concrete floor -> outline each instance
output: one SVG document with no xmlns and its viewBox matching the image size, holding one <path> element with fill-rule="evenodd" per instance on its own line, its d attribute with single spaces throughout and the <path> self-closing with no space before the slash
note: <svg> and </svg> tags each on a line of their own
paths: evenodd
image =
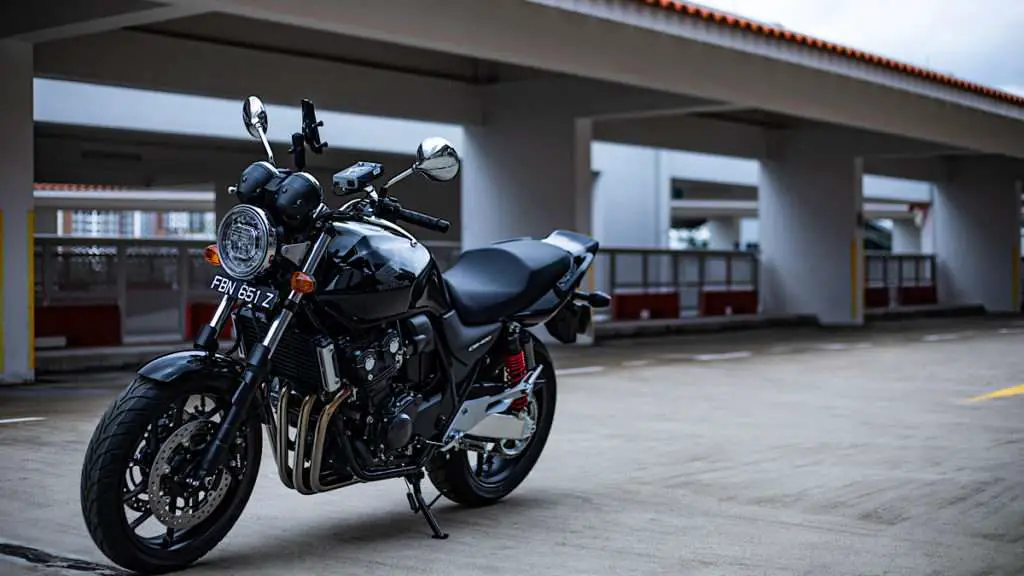
<svg viewBox="0 0 1024 576">
<path fill-rule="evenodd" d="M 421 518 L 409 513 L 401 481 L 392 481 L 315 496 L 291 494 L 280 485 L 268 456 L 248 510 L 228 538 L 189 574 L 363 574 L 367 573 L 589 575 L 611 574 L 906 575 L 1007 575 L 1024 573 L 1024 396 L 969 402 L 976 395 L 1020 384 L 1024 366 L 1024 324 L 1014 320 L 946 320 L 882 325 L 859 331 L 787 330 L 620 342 L 596 349 L 560 351 L 560 395 L 555 427 L 544 456 L 527 482 L 502 504 L 485 510 L 464 510 L 443 502 L 434 509 L 451 539 L 434 542 Z M 86 535 L 79 512 L 78 485 L 82 454 L 97 417 L 116 391 L 109 385 L 131 375 L 78 376 L 76 387 L 58 384 L 0 391 L 0 542 L 36 549 L 36 565 L 0 554 L 0 574 L 66 574 L 105 573 L 93 566 L 52 567 L 69 559 L 106 563 Z M 3 424 L 9 418 L 41 417 L 45 420 Z M 0 552 L 23 553 L 0 543 Z"/>
</svg>

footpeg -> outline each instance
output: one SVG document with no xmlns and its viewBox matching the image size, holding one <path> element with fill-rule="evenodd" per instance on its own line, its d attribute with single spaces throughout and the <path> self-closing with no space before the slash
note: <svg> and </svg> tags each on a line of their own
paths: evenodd
<svg viewBox="0 0 1024 576">
<path fill-rule="evenodd" d="M 432 506 L 440 498 L 440 494 L 429 504 L 426 503 L 423 497 L 421 489 L 421 482 L 425 474 L 421 471 L 405 478 L 408 487 L 407 498 L 413 513 L 418 513 L 422 514 L 433 533 L 432 538 L 441 540 L 447 539 L 449 535 L 442 531 L 438 523 L 431 510 Z"/>
<path fill-rule="evenodd" d="M 582 301 L 594 308 L 600 309 L 609 307 L 611 304 L 611 298 L 606 294 L 600 291 L 590 292 L 578 291 L 574 293 L 574 298 Z"/>
</svg>

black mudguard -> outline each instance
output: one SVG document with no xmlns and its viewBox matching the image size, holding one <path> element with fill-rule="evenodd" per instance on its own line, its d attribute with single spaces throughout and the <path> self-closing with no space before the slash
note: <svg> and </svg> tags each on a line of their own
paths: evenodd
<svg viewBox="0 0 1024 576">
<path fill-rule="evenodd" d="M 231 388 L 238 384 L 244 369 L 244 364 L 240 361 L 219 353 L 212 353 L 202 350 L 181 350 L 155 358 L 138 370 L 138 375 L 160 383 L 171 384 L 191 378 L 200 378 L 217 381 Z"/>
</svg>

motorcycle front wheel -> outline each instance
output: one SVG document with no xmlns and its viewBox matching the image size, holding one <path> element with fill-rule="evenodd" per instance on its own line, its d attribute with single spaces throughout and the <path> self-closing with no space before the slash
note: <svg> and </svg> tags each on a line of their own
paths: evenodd
<svg viewBox="0 0 1024 576">
<path fill-rule="evenodd" d="M 248 502 L 258 474 L 262 448 L 260 425 L 254 418 L 244 422 L 230 449 L 225 465 L 208 476 L 197 489 L 189 486 L 183 480 L 188 470 L 198 462 L 230 406 L 231 390 L 223 381 L 192 380 L 166 385 L 140 376 L 120 394 L 103 415 L 92 436 L 84 460 L 81 482 L 81 505 L 86 526 L 96 545 L 111 561 L 128 570 L 151 574 L 171 572 L 187 567 L 211 551 L 232 528 Z"/>
</svg>

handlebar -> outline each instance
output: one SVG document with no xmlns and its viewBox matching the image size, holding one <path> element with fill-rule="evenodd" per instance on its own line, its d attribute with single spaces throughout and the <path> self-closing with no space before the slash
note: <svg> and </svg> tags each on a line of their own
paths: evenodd
<svg viewBox="0 0 1024 576">
<path fill-rule="evenodd" d="M 450 222 L 444 219 L 433 217 L 423 213 L 403 208 L 397 201 L 391 198 L 382 198 L 379 202 L 379 210 L 383 215 L 431 230 L 442 233 L 447 233 L 451 226 Z"/>
<path fill-rule="evenodd" d="M 442 233 L 447 233 L 451 226 L 450 222 L 441 218 L 435 218 L 423 213 L 398 207 L 394 212 L 394 217 L 409 223 L 415 225 Z"/>
</svg>

